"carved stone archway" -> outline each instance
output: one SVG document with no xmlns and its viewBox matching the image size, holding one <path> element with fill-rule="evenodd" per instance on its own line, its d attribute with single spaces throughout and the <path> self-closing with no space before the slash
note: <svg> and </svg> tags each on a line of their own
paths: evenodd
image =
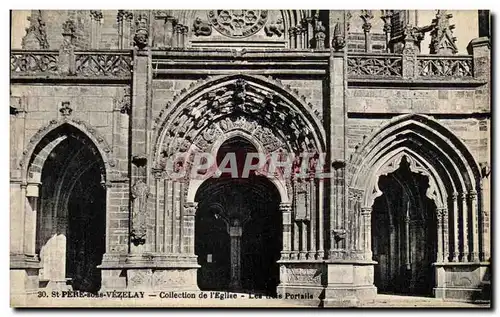
<svg viewBox="0 0 500 317">
<path fill-rule="evenodd" d="M 66 284 L 70 275 L 76 289 L 97 291 L 100 284 L 99 265 L 106 248 L 106 209 L 107 181 L 114 163 L 109 157 L 110 149 L 105 140 L 97 134 L 96 130 L 82 121 L 67 119 L 53 120 L 46 126 L 40 129 L 32 138 L 19 163 L 23 170 L 23 178 L 26 183 L 24 213 L 25 254 L 41 258 L 41 268 L 40 277 L 48 287 L 61 289 L 72 288 Z M 84 258 L 76 259 L 78 251 L 69 244 L 84 240 L 78 234 L 87 234 L 81 230 L 82 225 L 71 222 L 73 218 L 95 217 L 99 220 L 94 224 L 94 235 L 100 242 L 87 242 L 87 246 L 79 245 L 80 251 L 84 253 Z M 89 250 L 99 250 L 95 257 L 89 262 Z M 88 263 L 80 267 L 76 263 Z M 96 201 L 99 206 L 93 205 Z"/>
<path fill-rule="evenodd" d="M 197 153 L 217 153 L 221 144 L 231 138 L 240 137 L 254 145 L 257 151 L 265 156 L 310 153 L 326 153 L 326 135 L 318 113 L 294 92 L 279 82 L 262 76 L 232 75 L 218 77 L 194 83 L 184 90 L 161 111 L 155 122 L 153 140 L 155 140 L 151 158 L 154 180 L 150 189 L 155 199 L 156 218 L 161 220 L 150 240 L 159 241 L 155 248 L 158 252 L 163 252 L 174 261 L 182 261 L 187 276 L 195 282 L 197 262 L 194 252 L 194 217 L 199 204 L 195 200 L 195 195 L 203 180 L 189 178 L 190 173 L 184 173 L 185 178 L 172 178 L 171 168 L 181 170 L 185 168 L 189 171 L 191 160 Z M 274 175 L 267 175 L 267 179 L 277 188 L 281 201 L 278 208 L 282 215 L 283 245 L 280 261 L 306 260 L 319 260 L 324 258 L 324 212 L 323 181 L 311 178 L 301 184 L 291 177 L 280 177 L 284 174 L 278 173 Z M 178 153 L 189 159 L 180 165 L 169 164 Z M 169 229 L 162 234 L 162 212 L 166 213 L 164 226 Z M 162 206 L 167 206 L 163 212 Z"/>
<path fill-rule="evenodd" d="M 352 210 L 350 214 L 354 221 L 362 220 L 360 229 L 350 228 L 357 233 L 350 237 L 354 240 L 352 251 L 363 254 L 364 259 L 371 260 L 371 206 L 375 198 L 381 195 L 377 183 L 379 177 L 395 170 L 402 157 L 408 158 L 411 171 L 429 177 L 429 187 L 426 196 L 435 201 L 437 208 L 436 212 L 437 230 L 437 260 L 435 264 L 437 275 L 435 291 L 436 296 L 443 296 L 443 290 L 447 285 L 445 279 L 446 273 L 456 262 L 477 263 L 484 259 L 483 243 L 478 243 L 484 239 L 481 228 L 483 223 L 480 210 L 480 175 L 478 165 L 463 142 L 447 129 L 430 117 L 414 114 L 397 117 L 389 121 L 364 141 L 352 155 L 349 166 L 349 184 L 350 198 L 349 205 Z"/>
<path fill-rule="evenodd" d="M 66 117 L 63 119 L 55 119 L 51 120 L 37 131 L 30 139 L 19 161 L 19 165 L 22 169 L 22 179 L 29 179 L 29 170 L 36 170 L 42 166 L 48 154 L 54 148 L 68 136 L 63 132 L 56 137 L 48 139 L 45 136 L 54 131 L 62 131 L 65 126 L 76 129 L 77 133 L 73 133 L 72 136 L 79 139 L 82 143 L 91 145 L 90 148 L 95 149 L 102 159 L 105 167 L 104 171 L 106 179 L 110 179 L 115 167 L 116 163 L 112 156 L 111 148 L 103 136 L 97 130 L 88 123 L 82 120 L 76 119 L 71 119 Z M 43 141 L 47 143 L 42 145 Z M 37 168 L 33 169 L 34 165 Z"/>
</svg>

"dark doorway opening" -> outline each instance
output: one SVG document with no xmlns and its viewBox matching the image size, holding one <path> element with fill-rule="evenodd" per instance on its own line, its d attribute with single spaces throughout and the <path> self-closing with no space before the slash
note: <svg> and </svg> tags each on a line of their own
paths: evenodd
<svg viewBox="0 0 500 317">
<path fill-rule="evenodd" d="M 269 295 L 276 295 L 276 290 L 279 283 L 279 267 L 277 263 L 282 249 L 282 220 L 279 211 L 280 197 L 275 185 L 265 177 L 252 174 L 242 179 L 242 169 L 248 152 L 256 151 L 255 147 L 245 139 L 235 138 L 225 142 L 220 148 L 217 159 L 219 165 L 224 161 L 224 157 L 230 153 L 236 157 L 238 177 L 231 177 L 231 173 L 224 173 L 220 176 L 207 179 L 198 189 L 195 199 L 199 204 L 195 224 L 195 251 L 201 268 L 198 269 L 198 286 L 203 290 L 222 290 L 259 293 Z M 226 170 L 230 166 L 225 165 Z"/>
<path fill-rule="evenodd" d="M 436 261 L 437 248 L 436 243 L 437 238 L 436 215 L 436 204 L 425 195 L 429 185 L 428 177 L 414 173 L 410 170 L 408 160 L 404 156 L 398 170 L 385 176 L 380 176 L 378 185 L 383 195 L 377 198 L 373 204 L 372 223 L 372 235 L 373 257 L 378 263 L 375 267 L 375 283 L 380 293 L 387 293 L 408 295 L 431 296 L 435 283 L 434 270 L 431 264 Z"/>
<path fill-rule="evenodd" d="M 106 212 L 106 192 L 104 184 L 104 164 L 99 153 L 91 141 L 80 131 L 70 125 L 64 125 L 49 133 L 40 144 L 40 151 L 49 152 L 42 167 L 39 206 L 39 215 L 37 219 L 37 233 L 36 252 L 40 255 L 42 267 L 41 279 L 43 285 L 58 284 L 58 287 L 90 292 L 97 292 L 101 286 L 101 270 L 96 267 L 102 263 L 102 257 L 105 252 Z"/>
<path fill-rule="evenodd" d="M 67 277 L 71 279 L 73 290 L 80 290 L 84 291 L 95 292 L 99 290 L 101 281 L 101 271 L 96 267 L 101 264 L 103 254 L 105 253 L 105 191 L 103 187 L 100 183 L 100 174 L 98 169 L 94 167 L 79 178 L 74 186 L 68 202 L 68 227 L 66 269 Z"/>
</svg>

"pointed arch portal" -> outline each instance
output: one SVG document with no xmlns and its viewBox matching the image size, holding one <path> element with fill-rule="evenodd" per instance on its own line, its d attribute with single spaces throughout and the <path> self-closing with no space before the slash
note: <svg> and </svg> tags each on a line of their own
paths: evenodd
<svg viewBox="0 0 500 317">
<path fill-rule="evenodd" d="M 37 212 L 36 229 L 34 235 L 34 253 L 39 255 L 41 264 L 39 278 L 42 287 L 97 292 L 101 286 L 101 272 L 97 267 L 101 262 L 105 249 L 106 227 L 106 167 L 99 150 L 90 138 L 73 124 L 63 123 L 48 131 L 34 147 L 27 168 L 28 184 L 36 184 L 37 193 L 28 191 L 28 208 Z"/>
<path fill-rule="evenodd" d="M 432 118 L 422 115 L 412 114 L 396 117 L 378 130 L 358 148 L 351 158 L 350 206 L 357 210 L 351 214 L 354 223 L 361 219 L 358 236 L 353 243 L 354 249 L 363 251 L 366 260 L 375 260 L 375 284 L 379 291 L 408 294 L 437 295 L 446 285 L 445 271 L 457 263 L 479 263 L 485 261 L 482 234 L 480 174 L 477 164 L 463 142 Z"/>
</svg>

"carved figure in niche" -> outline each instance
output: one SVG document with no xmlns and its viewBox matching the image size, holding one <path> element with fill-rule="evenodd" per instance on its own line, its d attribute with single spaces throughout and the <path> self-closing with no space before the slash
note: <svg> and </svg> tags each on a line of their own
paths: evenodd
<svg viewBox="0 0 500 317">
<path fill-rule="evenodd" d="M 149 195 L 149 191 L 147 186 L 142 180 L 138 180 L 134 185 L 131 191 L 132 205 L 132 226 L 130 236 L 131 234 L 131 241 L 136 245 L 144 244 L 145 242 L 147 227 L 146 228 L 147 206 L 147 199 Z"/>
<path fill-rule="evenodd" d="M 197 17 L 194 22 L 193 25 L 193 31 L 196 36 L 210 36 L 212 32 L 212 30 L 211 25 L 207 22 L 202 21 L 202 19 L 198 17 Z"/>
<path fill-rule="evenodd" d="M 264 30 L 267 36 L 271 37 L 274 35 L 278 36 L 279 38 L 284 32 L 283 18 L 279 18 L 276 22 L 272 23 L 269 24 L 264 27 Z"/>
</svg>

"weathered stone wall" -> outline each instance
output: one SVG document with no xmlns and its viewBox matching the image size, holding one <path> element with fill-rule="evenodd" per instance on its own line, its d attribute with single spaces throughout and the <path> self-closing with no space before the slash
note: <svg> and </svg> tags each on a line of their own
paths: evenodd
<svg viewBox="0 0 500 317">
<path fill-rule="evenodd" d="M 167 102 L 172 102 L 174 97 L 180 93 L 182 89 L 187 89 L 194 80 L 184 79 L 178 78 L 180 79 L 163 79 L 153 80 L 152 91 L 153 99 L 152 103 L 153 111 L 153 119 L 158 117 L 160 111 L 166 107 Z"/>
<path fill-rule="evenodd" d="M 392 117 L 402 114 L 411 113 L 427 114 L 433 117 L 459 137 L 467 146 L 478 162 L 489 162 L 489 104 L 483 101 L 483 90 L 465 89 L 451 89 L 445 87 L 431 89 L 353 88 L 346 91 L 346 104 L 349 114 L 347 134 L 348 153 L 352 153 L 359 144 L 363 141 L 363 137 L 367 137 L 371 135 Z"/>
<path fill-rule="evenodd" d="M 324 100 L 328 98 L 325 97 L 326 91 L 323 85 L 323 81 L 320 79 L 282 79 L 281 82 L 285 85 L 289 85 L 292 90 L 297 90 L 299 94 L 306 98 L 306 103 L 311 103 L 313 106 L 313 110 L 317 110 L 323 117 L 324 109 Z"/>
<path fill-rule="evenodd" d="M 128 133 L 129 119 L 128 114 L 121 112 L 121 108 L 126 102 L 128 87 L 124 85 L 114 86 L 90 85 L 60 85 L 54 84 L 38 85 L 12 84 L 11 89 L 11 99 L 16 102 L 10 105 L 16 106 L 24 111 L 24 129 L 18 128 L 11 136 L 11 142 L 13 149 L 11 156 L 11 168 L 16 170 L 24 150 L 23 145 L 27 145 L 32 137 L 41 129 L 49 125 L 51 120 L 60 120 L 64 117 L 59 110 L 62 102 L 69 101 L 69 106 L 73 111 L 69 117 L 73 120 L 80 120 L 91 129 L 95 129 L 95 134 L 103 138 L 106 145 L 110 147 L 110 156 L 115 162 L 114 172 L 109 175 L 115 179 L 107 181 L 117 181 L 108 188 L 108 201 L 109 247 L 109 251 L 126 251 L 128 247 L 129 187 L 128 180 Z M 12 120 L 22 120 L 18 118 Z"/>
</svg>

